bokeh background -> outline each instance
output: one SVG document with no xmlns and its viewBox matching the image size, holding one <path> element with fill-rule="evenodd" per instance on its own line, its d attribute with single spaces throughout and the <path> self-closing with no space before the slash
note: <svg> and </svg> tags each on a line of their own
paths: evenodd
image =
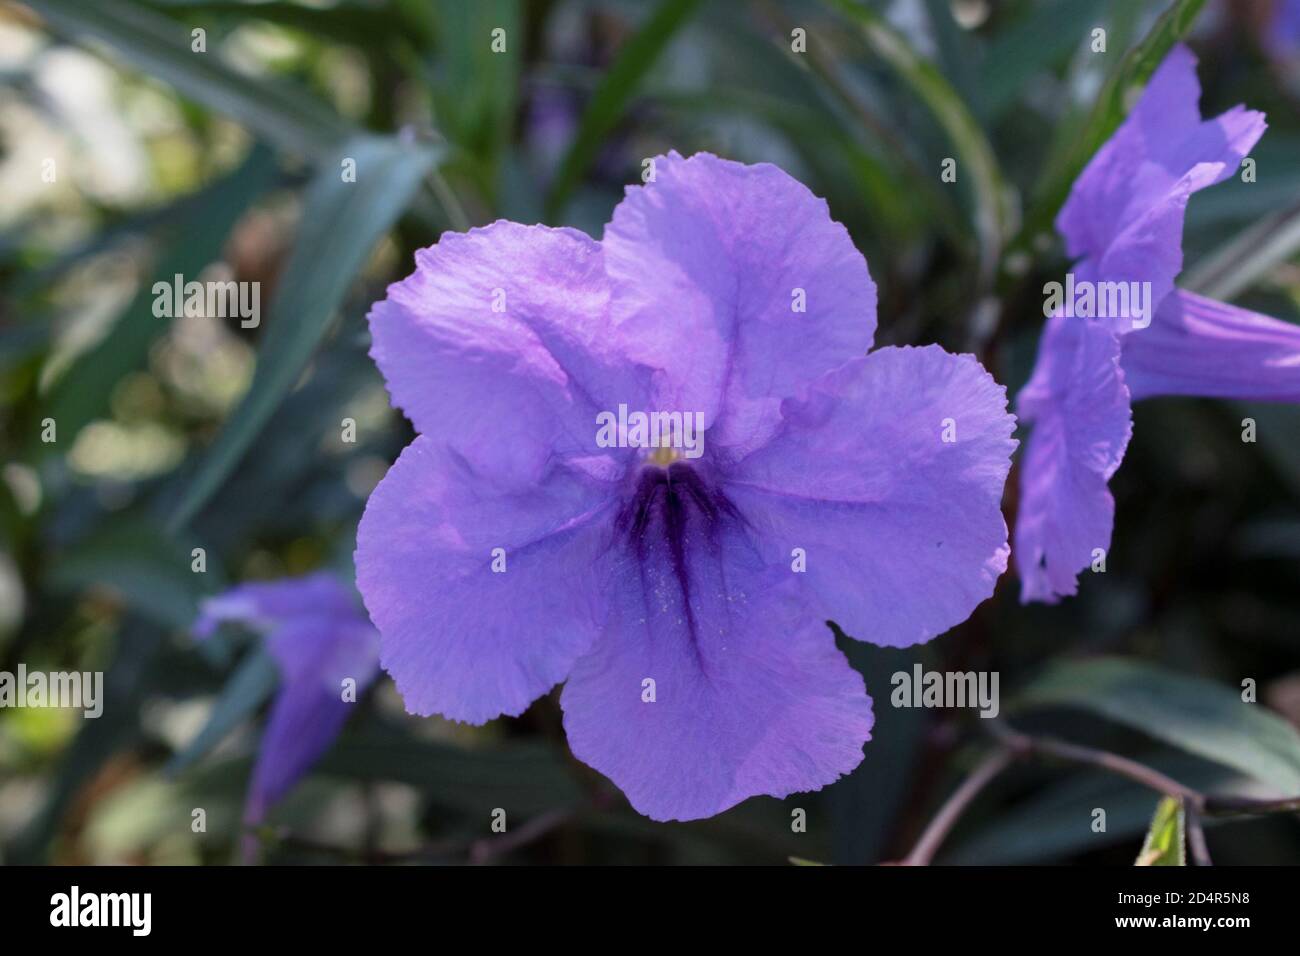
<svg viewBox="0 0 1300 956">
<path fill-rule="evenodd" d="M 645 158 L 672 149 L 777 163 L 825 198 L 866 256 L 880 288 L 880 344 L 931 343 L 974 353 L 1014 392 L 1026 379 L 1042 324 L 1042 285 L 1067 267 L 1050 223 L 1078 169 L 1121 118 L 1132 93 L 1179 35 L 1198 52 L 1206 115 L 1242 102 L 1269 114 L 1253 183 L 1233 179 L 1191 200 L 1183 284 L 1291 321 L 1300 320 L 1300 29 L 1286 29 L 1289 3 L 1168 0 L 894 0 L 890 2 L 543 0 L 37 0 L 0 4 L 0 459 L 0 669 L 104 670 L 107 700 L 100 720 L 57 709 L 0 709 L 0 862 L 221 864 L 234 860 L 244 788 L 276 678 L 254 636 L 233 630 L 200 647 L 188 634 L 199 601 L 232 583 L 331 568 L 346 578 L 363 501 L 412 434 L 367 357 L 366 309 L 442 231 L 504 218 L 600 229 Z M 975 713 L 891 708 L 890 674 L 913 667 L 999 672 L 1005 721 L 1144 759 L 1195 787 L 1236 792 L 1300 793 L 1300 408 L 1162 399 L 1137 406 L 1135 438 L 1115 482 L 1117 529 L 1105 574 L 1085 574 L 1079 596 L 1054 607 L 1021 607 L 1014 572 L 968 622 L 922 648 L 889 652 L 839 637 L 876 701 L 877 729 L 858 771 L 821 793 L 752 800 L 712 820 L 662 826 L 636 815 L 613 786 L 567 754 L 555 695 L 482 729 L 407 716 L 389 680 L 376 681 L 329 754 L 274 812 L 262 839 L 264 860 L 283 863 L 433 862 L 690 863 L 880 862 L 898 859 L 989 744 Z M 1158 796 L 1087 767 L 1033 762 L 1006 772 L 969 808 L 938 862 L 1132 864 Z M 151 286 L 175 275 L 261 282 L 260 328 L 221 318 L 155 318 Z M 1218 863 L 1300 863 L 1300 823 L 1294 814 L 1213 824 L 1207 838 Z M 1101 654 L 1123 658 L 1122 680 L 1096 685 L 1087 661 Z M 508 809 L 511 840 L 491 840 L 490 812 Z M 359 158 L 359 182 L 340 183 L 341 156 Z M 1242 418 L 1258 420 L 1258 442 L 1242 443 Z M 1243 712 L 1241 682 L 1250 679 L 1259 698 Z M 947 157 L 958 159 L 958 182 L 940 180 Z M 206 572 L 191 571 L 193 548 L 206 549 Z M 794 809 L 807 810 L 807 833 L 791 830 Z M 356 443 L 342 441 L 342 419 L 356 420 Z M 57 421 L 57 441 L 40 440 L 45 418 Z M 1095 807 L 1108 810 L 1104 834 L 1091 827 Z M 192 832 L 193 809 L 206 810 L 206 832 Z"/>
</svg>

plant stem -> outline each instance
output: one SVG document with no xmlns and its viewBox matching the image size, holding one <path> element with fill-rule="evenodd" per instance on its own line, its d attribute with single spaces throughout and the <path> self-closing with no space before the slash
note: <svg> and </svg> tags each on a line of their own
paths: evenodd
<svg viewBox="0 0 1300 956">
<path fill-rule="evenodd" d="M 1202 816 L 1232 816 L 1300 812 L 1300 796 L 1272 799 L 1209 795 L 1179 782 L 1159 771 L 1130 758 L 1109 752 L 1048 737 L 1024 734 L 995 721 L 989 728 L 999 742 L 941 807 L 911 851 L 901 862 L 905 865 L 928 865 L 956 822 L 979 793 L 1015 760 L 1042 757 L 1103 769 L 1131 780 L 1159 794 L 1177 797 L 1183 801 L 1189 847 L 1193 858 L 1198 865 L 1212 865 L 1202 826 Z"/>
<path fill-rule="evenodd" d="M 1017 755 L 1011 747 L 1001 746 L 989 754 L 985 758 L 948 799 L 926 829 L 912 850 L 902 861 L 903 865 L 927 866 L 941 844 L 966 808 L 983 789 L 990 782 L 1011 764 Z"/>
<path fill-rule="evenodd" d="M 1204 834 L 1199 812 L 1184 801 L 1185 826 L 1187 843 L 1193 859 L 1197 866 L 1211 866 L 1212 864 Z"/>
<path fill-rule="evenodd" d="M 1128 778 L 1148 788 L 1167 795 L 1180 797 L 1198 806 L 1204 801 L 1203 795 L 1156 770 L 1129 758 L 1108 752 L 1047 737 L 1032 737 L 995 723 L 992 727 L 993 734 L 1022 757 L 1045 756 L 1069 762 L 1093 765 Z"/>
</svg>

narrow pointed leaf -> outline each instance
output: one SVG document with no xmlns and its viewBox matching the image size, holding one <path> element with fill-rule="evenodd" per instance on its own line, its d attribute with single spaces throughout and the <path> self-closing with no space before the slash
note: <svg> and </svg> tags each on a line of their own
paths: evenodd
<svg viewBox="0 0 1300 956">
<path fill-rule="evenodd" d="M 165 774 L 174 775 L 187 769 L 217 746 L 238 725 L 253 715 L 274 690 L 278 681 L 278 672 L 274 661 L 266 650 L 260 649 L 247 657 L 227 680 L 205 724 L 193 740 L 174 756 L 165 767 Z"/>
<path fill-rule="evenodd" d="M 55 31 L 78 40 L 91 39 L 105 43 L 130 65 L 173 86 L 180 94 L 232 118 L 280 148 L 312 156 L 342 141 L 348 134 L 348 125 L 325 104 L 302 90 L 278 81 L 244 76 L 222 63 L 216 51 L 193 52 L 190 27 L 130 0 L 28 0 L 27 4 L 39 13 Z"/>
<path fill-rule="evenodd" d="M 1135 92 L 1143 87 L 1172 48 L 1187 35 L 1205 0 L 1174 0 L 1143 39 L 1126 54 L 1107 81 L 1083 129 L 1074 137 L 1073 146 L 1045 171 L 1035 191 L 1034 198 L 1020 235 L 1013 245 L 1019 247 L 1050 228 L 1057 213 L 1066 200 L 1074 181 L 1092 156 L 1120 125 L 1127 114 Z"/>
<path fill-rule="evenodd" d="M 236 465 L 281 401 L 291 390 L 333 318 L 353 277 L 361 269 L 378 239 L 392 226 L 437 158 L 435 150 L 393 138 L 364 135 L 351 139 L 334 159 L 323 164 L 308 189 L 296 243 L 269 310 L 267 330 L 258 350 L 258 360 L 250 390 L 227 421 L 169 518 L 171 529 L 183 527 L 204 505 Z M 343 182 L 340 165 L 345 157 L 356 161 L 356 182 Z"/>
<path fill-rule="evenodd" d="M 902 35 L 886 22 L 881 15 L 851 0 L 835 0 L 834 5 L 858 24 L 869 46 L 906 83 L 929 110 L 952 144 L 958 163 L 958 181 L 971 184 L 974 229 L 978 245 L 979 273 L 982 287 L 990 284 L 1001 251 L 1011 228 L 1010 194 L 1001 176 L 995 154 L 981 127 L 958 93 L 935 66 L 916 52 Z"/>
<path fill-rule="evenodd" d="M 609 133 L 622 115 L 627 104 L 634 95 L 641 79 L 653 65 L 672 38 L 699 5 L 699 0 L 665 0 L 626 43 L 595 92 L 582 117 L 578 131 L 562 162 L 546 202 L 547 217 L 552 219 L 560 213 Z"/>
<path fill-rule="evenodd" d="M 1180 798 L 1165 796 L 1158 802 L 1154 815 L 1135 865 L 1140 866 L 1186 866 L 1185 810 Z"/>
<path fill-rule="evenodd" d="M 1056 706 L 1084 709 L 1137 730 L 1153 738 L 1240 771 L 1277 789 L 1281 797 L 1300 793 L 1300 732 L 1261 704 L 1243 700 L 1242 690 L 1200 678 L 1176 674 L 1150 665 L 1117 658 L 1098 658 L 1055 665 L 1017 696 L 1016 708 Z"/>
</svg>

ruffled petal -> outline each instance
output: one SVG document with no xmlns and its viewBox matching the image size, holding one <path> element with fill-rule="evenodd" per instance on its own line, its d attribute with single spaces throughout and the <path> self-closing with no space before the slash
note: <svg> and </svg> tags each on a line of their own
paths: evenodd
<svg viewBox="0 0 1300 956">
<path fill-rule="evenodd" d="M 1084 271 L 1106 281 L 1150 281 L 1153 309 L 1169 294 L 1182 267 L 1182 237 L 1185 206 L 1192 193 L 1230 177 L 1267 127 L 1263 114 L 1238 106 L 1213 119 L 1202 122 L 1199 110 L 1200 88 L 1196 75 L 1196 59 L 1184 45 L 1175 47 L 1154 74 L 1129 117 L 1095 155 L 1076 181 L 1056 221 L 1071 256 L 1090 260 Z"/>
<path fill-rule="evenodd" d="M 370 497 L 358 531 L 357 582 L 371 616 L 382 635 L 382 664 L 395 680 L 409 711 L 479 724 L 503 714 L 516 715 L 566 676 L 573 661 L 590 647 L 605 617 L 608 549 L 616 500 L 611 488 L 581 471 L 556 464 L 528 488 L 502 483 L 496 473 L 480 470 L 456 451 L 422 435 L 408 446 Z"/>
<path fill-rule="evenodd" d="M 809 592 L 820 615 L 832 617 L 853 636 L 886 646 L 905 646 L 930 639 L 964 620 L 991 593 L 1008 560 L 1007 526 L 999 508 L 1015 442 L 1005 391 L 971 356 L 958 356 L 933 347 L 881 349 L 822 378 L 804 401 L 788 400 L 783 407 L 782 428 L 773 441 L 728 472 L 724 488 L 764 546 L 769 561 L 779 564 Z M 798 548 L 807 570 L 797 574 Z"/>
<path fill-rule="evenodd" d="M 644 408 L 648 374 L 618 354 L 609 321 L 609 291 L 601 245 L 576 230 L 500 222 L 462 234 L 445 233 L 436 245 L 416 253 L 417 271 L 392 287 L 371 311 L 372 355 L 386 379 L 394 404 L 406 413 L 420 433 L 435 437 L 468 461 L 502 479 L 526 485 L 547 468 L 553 457 L 590 455 L 595 449 L 595 414 L 623 403 Z"/>
<path fill-rule="evenodd" d="M 779 419 L 779 402 L 871 346 L 876 323 L 876 291 L 865 262 L 842 225 L 831 220 L 827 204 L 777 167 L 767 164 L 745 165 L 702 153 L 686 159 L 672 153 L 654 160 L 655 180 L 646 186 L 630 188 L 603 235 L 605 262 L 613 287 L 613 311 L 625 352 L 656 370 L 655 408 L 703 413 L 711 444 L 746 450 L 757 447 Z"/>
<path fill-rule="evenodd" d="M 826 786 L 858 765 L 873 722 L 863 681 L 836 648 L 829 629 L 808 610 L 788 579 L 781 583 L 766 572 L 740 526 L 689 505 L 662 500 L 651 509 L 628 565 L 632 570 L 613 581 L 610 622 L 595 649 L 577 662 L 561 696 L 565 729 L 574 755 L 615 781 L 638 811 L 656 820 L 686 820 L 712 816 L 755 794 L 780 796 Z M 690 547 L 678 551 L 668 526 L 677 520 Z"/>
<path fill-rule="evenodd" d="M 1096 322 L 1055 316 L 1045 330 L 1034 375 L 1017 400 L 1017 413 L 1034 424 L 1020 467 L 1020 502 L 1014 538 L 1017 569 L 1022 581 L 1021 601 L 1054 602 L 1077 591 L 1077 574 L 1094 560 L 1094 549 L 1109 550 L 1115 507 L 1107 484 L 1122 460 L 1132 431 L 1130 397 L 1119 362 L 1120 338 Z"/>
<path fill-rule="evenodd" d="M 1300 402 L 1300 326 L 1180 290 L 1168 297 L 1149 328 L 1137 330 L 1123 338 L 1122 366 L 1133 400 L 1161 395 L 1181 395 L 1277 402 Z"/>
</svg>

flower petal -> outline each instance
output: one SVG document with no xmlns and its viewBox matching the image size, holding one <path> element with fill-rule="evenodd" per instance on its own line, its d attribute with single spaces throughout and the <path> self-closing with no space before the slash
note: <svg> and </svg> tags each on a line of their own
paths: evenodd
<svg viewBox="0 0 1300 956">
<path fill-rule="evenodd" d="M 1272 5 L 1272 14 L 1263 27 L 1263 46 L 1270 56 L 1282 62 L 1283 66 L 1300 52 L 1300 0 L 1276 0 Z"/>
<path fill-rule="evenodd" d="M 1016 564 L 1022 583 L 1021 602 L 1040 601 L 1055 603 L 1061 596 L 1076 594 L 1078 572 L 1092 563 L 1094 549 L 1109 549 L 1115 508 L 1107 483 L 1122 461 L 1132 430 L 1129 392 L 1119 365 L 1120 339 L 1098 322 L 1055 315 L 1045 329 L 1034 374 L 1017 399 L 1017 413 L 1034 424 L 1020 470 L 1020 500 L 1015 535 Z"/>
<path fill-rule="evenodd" d="M 436 437 L 477 466 L 525 485 L 543 471 L 554 455 L 587 455 L 595 449 L 595 414 L 623 402 L 643 407 L 648 375 L 615 353 L 608 313 L 609 292 L 600 245 L 578 231 L 500 222 L 462 234 L 446 232 L 435 246 L 417 252 L 417 271 L 392 287 L 370 312 L 374 359 L 385 376 L 394 404 L 408 415 L 419 432 Z"/>
<path fill-rule="evenodd" d="M 656 820 L 688 820 L 712 816 L 755 794 L 782 795 L 821 788 L 858 765 L 873 722 L 863 680 L 836 648 L 829 630 L 809 612 L 787 580 L 783 586 L 766 584 L 737 528 L 715 537 L 716 551 L 688 551 L 690 589 L 682 589 L 667 540 L 652 530 L 650 551 L 642 556 L 643 575 L 620 575 L 615 584 L 609 626 L 593 651 L 577 662 L 561 695 L 565 728 L 573 755 L 613 779 L 638 811 Z"/>
<path fill-rule="evenodd" d="M 887 646 L 905 646 L 930 639 L 964 620 L 992 591 L 1008 560 L 1007 528 L 999 507 L 1013 451 L 1014 418 L 1007 413 L 1005 392 L 971 356 L 954 356 L 933 345 L 925 348 L 884 348 L 829 374 L 812 389 L 806 401 L 788 400 L 783 407 L 783 427 L 774 440 L 729 471 L 724 490 L 752 526 L 770 561 L 794 568 L 794 549 L 802 549 L 807 571 L 793 575 L 813 594 L 818 612 L 833 618 L 856 637 Z"/>
<path fill-rule="evenodd" d="M 228 622 L 245 624 L 265 634 L 309 616 L 321 616 L 327 619 L 353 619 L 362 620 L 355 595 L 332 574 L 324 571 L 304 576 L 273 581 L 244 583 L 202 602 L 199 618 L 193 629 L 197 637 L 204 638 L 213 633 L 219 624 Z"/>
<path fill-rule="evenodd" d="M 409 711 L 480 724 L 503 713 L 515 715 L 565 677 L 573 661 L 588 649 L 599 630 L 606 607 L 604 557 L 608 549 L 615 500 L 610 489 L 579 470 L 556 464 L 529 487 L 506 486 L 452 449 L 422 434 L 408 446 L 370 497 L 358 531 L 356 559 L 358 586 L 382 638 L 382 664 L 395 680 Z"/>
<path fill-rule="evenodd" d="M 1160 395 L 1180 395 L 1282 402 L 1300 402 L 1300 326 L 1180 290 L 1168 298 L 1148 328 L 1137 330 L 1123 338 L 1122 366 L 1133 400 Z"/>
<path fill-rule="evenodd" d="M 1151 281 L 1153 309 L 1172 291 L 1174 280 L 1182 268 L 1182 236 L 1185 207 L 1191 193 L 1221 181 L 1232 175 L 1266 128 L 1263 114 L 1238 106 L 1213 119 L 1202 122 L 1199 110 L 1200 88 L 1196 75 L 1196 59 L 1185 46 L 1176 46 L 1154 74 L 1129 117 L 1093 157 L 1076 182 L 1056 221 L 1071 256 L 1089 258 L 1088 277 L 1110 281 Z"/>
<path fill-rule="evenodd" d="M 685 159 L 675 153 L 654 159 L 655 181 L 629 190 L 606 229 L 602 243 L 614 294 L 612 307 L 625 352 L 657 370 L 656 408 L 704 413 L 711 443 L 745 449 L 756 447 L 779 418 L 779 402 L 827 372 L 870 348 L 876 324 L 876 291 L 865 262 L 842 225 L 831 220 L 826 203 L 780 169 L 769 164 L 745 165 L 702 153 Z"/>
<path fill-rule="evenodd" d="M 343 699 L 341 686 L 313 680 L 286 681 L 277 696 L 261 740 L 244 812 L 245 823 L 254 824 L 262 821 L 267 810 L 286 794 L 336 739 L 354 704 Z M 369 683 L 368 679 L 359 684 L 358 690 Z"/>
<path fill-rule="evenodd" d="M 262 737 L 245 807 L 245 824 L 261 822 L 267 810 L 286 794 L 335 739 L 350 712 L 351 702 L 343 699 L 343 679 L 353 679 L 357 696 L 368 687 L 378 672 L 378 635 L 358 606 L 354 592 L 331 573 L 322 572 L 302 577 L 241 585 L 204 602 L 194 631 L 199 638 L 208 636 L 221 622 L 239 622 L 259 630 L 281 673 L 280 688 Z M 245 856 L 251 856 L 256 846 L 254 841 L 245 843 Z"/>
</svg>

